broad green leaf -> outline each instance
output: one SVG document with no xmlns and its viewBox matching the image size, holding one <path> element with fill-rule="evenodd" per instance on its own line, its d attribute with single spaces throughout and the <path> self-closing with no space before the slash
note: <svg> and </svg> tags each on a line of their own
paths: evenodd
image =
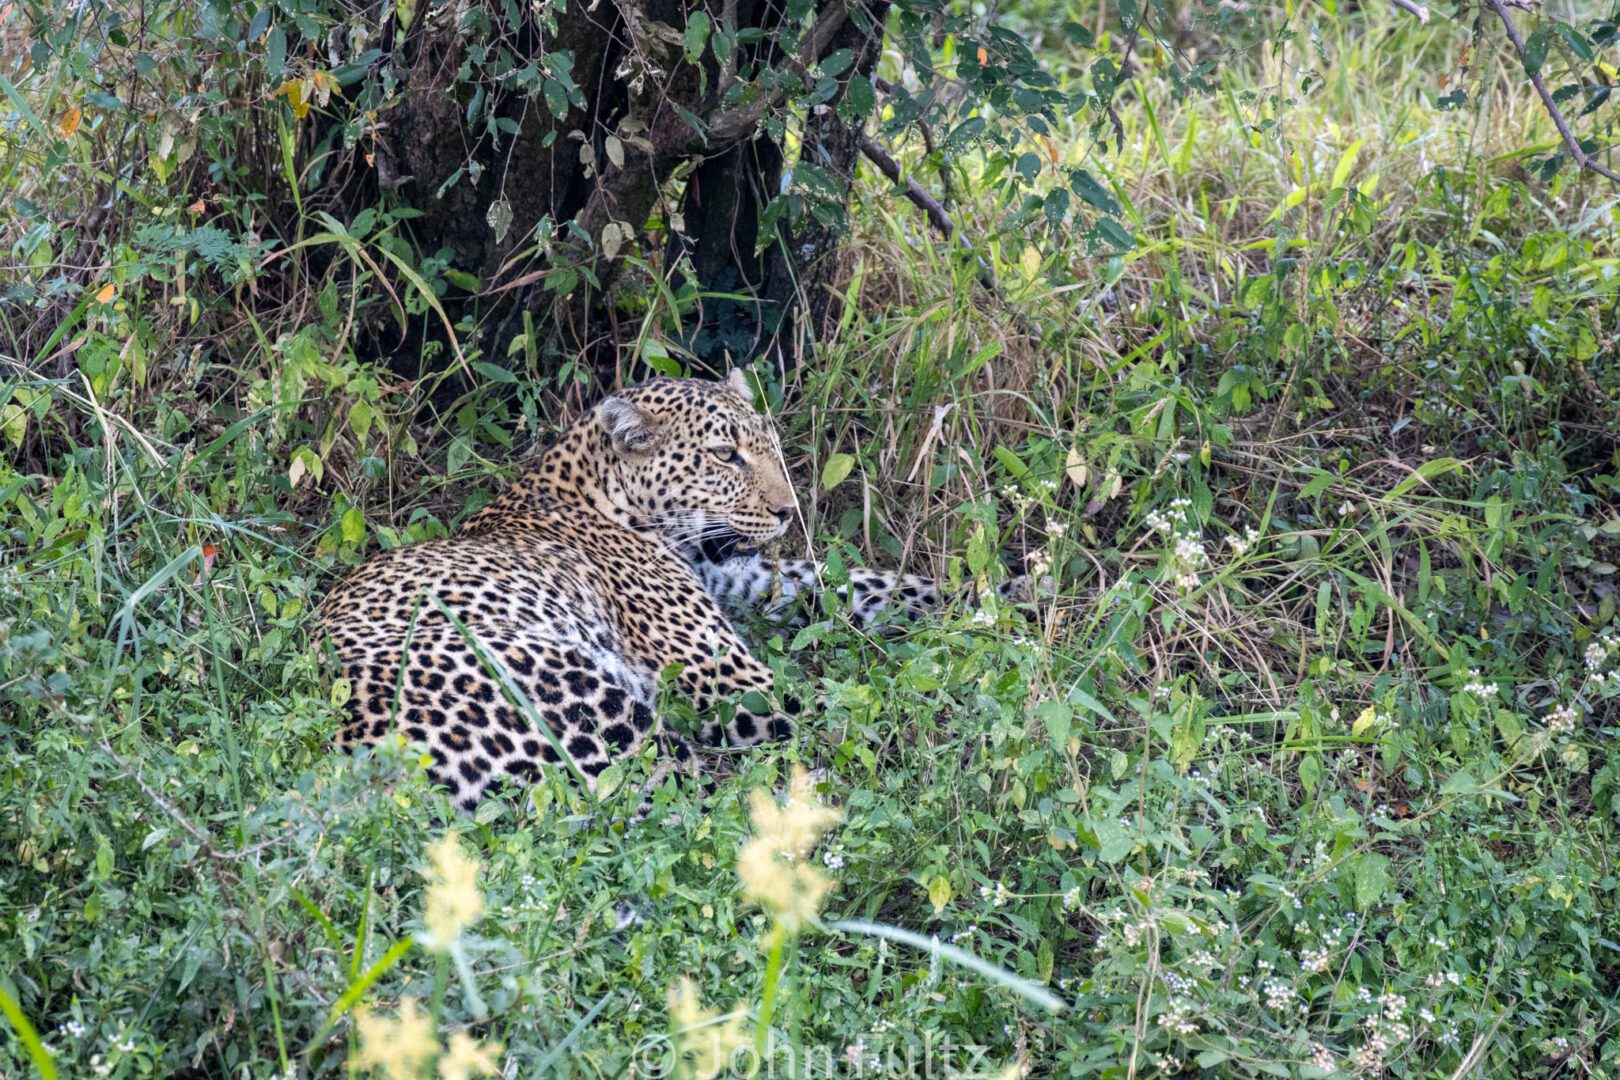
<svg viewBox="0 0 1620 1080">
<path fill-rule="evenodd" d="M 1354 859 L 1354 885 L 1357 908 L 1364 911 L 1381 899 L 1389 885 L 1388 868 L 1388 858 L 1376 852 L 1363 852 Z"/>
<path fill-rule="evenodd" d="M 696 10 L 689 16 L 683 36 L 683 45 L 688 61 L 695 62 L 700 59 L 708 41 L 712 23 L 709 15 L 701 10 Z"/>
<path fill-rule="evenodd" d="M 1081 169 L 1075 171 L 1070 178 L 1070 189 L 1086 203 L 1106 214 L 1115 215 L 1119 213 L 1120 207 L 1114 196 L 1097 181 L 1088 171 Z"/>
</svg>

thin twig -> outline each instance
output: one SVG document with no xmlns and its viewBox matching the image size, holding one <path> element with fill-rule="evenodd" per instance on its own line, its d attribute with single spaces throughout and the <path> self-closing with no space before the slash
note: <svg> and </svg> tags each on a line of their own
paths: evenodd
<svg viewBox="0 0 1620 1080">
<path fill-rule="evenodd" d="M 1524 64 L 1526 45 L 1508 10 L 1508 4 L 1502 0 L 1489 0 L 1490 5 L 1502 21 L 1508 37 L 1525 68 L 1530 81 L 1555 125 L 1569 154 L 1578 166 L 1587 169 L 1616 183 L 1620 183 L 1620 175 L 1595 161 L 1582 147 L 1579 141 L 1555 103 L 1538 71 L 1530 71 L 1528 65 Z M 1398 3 L 1402 0 L 1391 0 Z"/>
</svg>

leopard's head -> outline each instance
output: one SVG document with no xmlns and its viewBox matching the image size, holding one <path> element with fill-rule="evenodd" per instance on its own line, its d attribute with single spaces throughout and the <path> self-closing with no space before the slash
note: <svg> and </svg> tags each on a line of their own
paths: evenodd
<svg viewBox="0 0 1620 1080">
<path fill-rule="evenodd" d="M 724 380 L 661 378 L 615 394 L 597 405 L 595 412 L 621 498 L 637 526 L 659 533 L 682 549 L 704 548 L 712 559 L 739 547 L 756 548 L 783 535 L 797 507 L 772 420 L 753 408 L 753 392 L 739 368 Z"/>
</svg>

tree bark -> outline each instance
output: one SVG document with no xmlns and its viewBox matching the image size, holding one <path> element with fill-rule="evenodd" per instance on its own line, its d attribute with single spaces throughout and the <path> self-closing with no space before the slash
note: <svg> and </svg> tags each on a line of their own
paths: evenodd
<svg viewBox="0 0 1620 1080">
<path fill-rule="evenodd" d="M 851 79 L 869 79 L 881 46 L 887 1 L 852 11 L 843 0 L 821 0 L 801 33 L 786 33 L 782 0 L 725 0 L 714 25 L 760 32 L 722 60 L 712 45 L 690 57 L 681 33 L 702 6 L 689 0 L 571 0 L 547 27 L 522 14 L 520 25 L 499 27 L 515 68 L 568 53 L 579 95 L 559 117 L 540 93 L 517 92 L 469 67 L 468 33 L 444 7 L 420 13 L 385 62 L 403 83 L 403 91 L 381 114 L 375 157 L 375 183 L 422 213 L 410 225 L 420 257 L 447 251 L 453 266 L 479 278 L 479 294 L 446 297 L 454 318 L 471 314 L 484 330 L 487 357 L 502 358 L 519 308 L 548 320 L 553 363 L 585 355 L 602 376 L 623 377 L 630 359 L 615 297 L 640 283 L 626 276 L 626 255 L 643 257 L 652 272 L 674 281 L 681 259 L 702 291 L 746 295 L 747 301 L 702 301 L 688 321 L 684 338 L 713 371 L 777 346 L 792 364 L 836 323 L 846 205 L 859 152 L 862 119 L 839 116 Z M 855 54 L 830 100 L 795 118 L 782 108 L 822 59 L 842 48 Z M 766 208 L 787 183 L 799 190 L 810 172 L 818 178 L 819 210 L 760 235 Z M 794 176 L 778 141 L 784 125 L 761 126 L 768 116 L 798 127 L 801 151 Z M 684 218 L 684 234 L 667 228 L 661 250 L 648 244 L 648 222 L 665 199 L 663 219 Z M 536 226 L 554 223 L 549 251 L 536 244 Z M 546 279 L 569 274 L 574 288 L 547 290 Z"/>
</svg>

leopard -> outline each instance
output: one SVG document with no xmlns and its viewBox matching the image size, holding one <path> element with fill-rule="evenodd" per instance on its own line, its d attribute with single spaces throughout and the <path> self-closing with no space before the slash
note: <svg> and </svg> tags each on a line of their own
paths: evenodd
<svg viewBox="0 0 1620 1080">
<path fill-rule="evenodd" d="M 818 601 L 826 575 L 816 560 L 769 558 L 800 513 L 775 422 L 755 405 L 755 392 L 741 367 L 723 378 L 661 377 L 616 391 L 579 416 L 507 487 L 445 536 L 375 552 L 342 577 L 321 602 L 317 619 L 350 691 L 337 741 L 345 749 L 400 738 L 426 747 L 428 778 L 466 811 L 497 787 L 532 782 L 550 769 L 565 769 L 592 788 L 612 763 L 654 744 L 653 760 L 673 771 L 703 774 L 711 750 L 748 748 L 793 737 L 802 705 L 774 691 L 772 669 L 757 656 L 737 627 L 749 611 L 780 620 Z M 933 578 L 861 567 L 839 575 L 838 602 L 856 624 L 875 627 L 940 607 L 943 589 Z M 707 719 L 685 736 L 663 721 L 658 704 L 665 683 Z"/>
</svg>

